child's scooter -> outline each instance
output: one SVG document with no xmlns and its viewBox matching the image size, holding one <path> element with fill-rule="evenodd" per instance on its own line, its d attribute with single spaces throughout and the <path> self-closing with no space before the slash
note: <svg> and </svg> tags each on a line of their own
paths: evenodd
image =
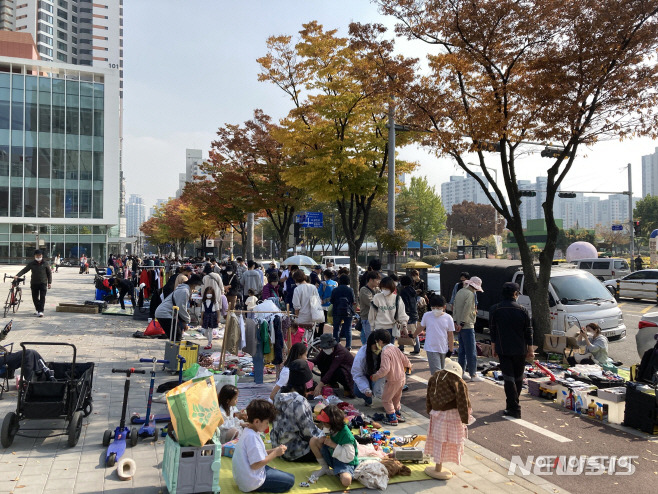
<svg viewBox="0 0 658 494">
<path fill-rule="evenodd" d="M 125 423 L 127 403 L 130 385 L 130 380 L 131 374 L 145 374 L 146 370 L 139 370 L 132 368 L 128 369 L 112 369 L 112 373 L 126 373 L 126 379 L 124 389 L 124 397 L 122 407 L 122 412 L 119 426 L 113 431 L 110 429 L 106 430 L 103 437 L 103 446 L 108 447 L 106 454 L 106 467 L 112 467 L 119 460 L 125 451 L 126 447 L 126 440 L 129 439 L 131 447 L 137 445 L 138 436 L 138 432 L 136 428 L 129 429 Z M 112 438 L 114 441 L 110 444 Z"/>
<path fill-rule="evenodd" d="M 155 363 L 169 363 L 169 360 L 140 359 L 140 362 L 155 362 L 151 374 L 151 383 L 148 400 L 146 416 L 142 418 L 139 413 L 134 412 L 131 417 L 131 424 L 138 425 L 147 423 L 146 417 L 150 417 L 150 408 L 152 401 L 152 397 L 154 384 L 155 370 Z M 167 412 L 166 414 L 154 415 L 150 420 L 151 424 L 156 423 L 167 423 L 171 420 L 170 416 Z M 179 384 L 183 383 L 183 365 L 186 361 L 185 357 L 178 355 L 177 358 L 179 362 Z M 142 434 L 143 426 L 139 432 L 140 437 L 147 437 Z"/>
<path fill-rule="evenodd" d="M 144 438 L 151 437 L 157 440 L 158 436 L 157 430 L 155 425 L 156 423 L 155 417 L 150 416 L 155 379 L 156 365 L 158 363 L 167 364 L 169 360 L 159 360 L 155 358 L 149 359 L 140 358 L 140 362 L 151 362 L 152 364 L 151 377 L 145 417 L 142 421 L 143 425 L 138 432 L 138 436 Z M 131 416 L 131 423 L 134 423 Z M 166 418 L 170 418 L 168 414 Z"/>
</svg>

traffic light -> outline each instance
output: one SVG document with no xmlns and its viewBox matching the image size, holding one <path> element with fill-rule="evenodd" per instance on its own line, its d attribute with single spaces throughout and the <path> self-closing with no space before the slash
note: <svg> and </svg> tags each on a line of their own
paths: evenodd
<svg viewBox="0 0 658 494">
<path fill-rule="evenodd" d="M 534 197 L 537 195 L 536 191 L 530 190 L 520 190 L 519 193 L 520 196 L 529 197 Z"/>
<path fill-rule="evenodd" d="M 299 244 L 302 239 L 301 232 L 301 225 L 298 223 L 294 223 L 294 232 L 295 244 Z"/>
<path fill-rule="evenodd" d="M 558 195 L 561 198 L 576 198 L 576 193 L 572 192 L 559 192 Z"/>
<path fill-rule="evenodd" d="M 634 236 L 638 237 L 641 235 L 640 228 L 640 222 L 639 220 L 635 220 L 634 222 L 633 220 Z"/>
</svg>

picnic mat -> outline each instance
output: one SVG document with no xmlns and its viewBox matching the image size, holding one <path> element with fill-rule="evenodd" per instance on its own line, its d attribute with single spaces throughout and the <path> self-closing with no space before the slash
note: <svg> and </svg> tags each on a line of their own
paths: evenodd
<svg viewBox="0 0 658 494">
<path fill-rule="evenodd" d="M 276 458 L 268 465 L 295 475 L 295 484 L 289 492 L 303 494 L 318 494 L 356 489 L 366 489 L 361 483 L 354 481 L 350 487 L 344 488 L 336 476 L 326 475 L 321 477 L 318 482 L 307 487 L 300 487 L 300 482 L 306 482 L 312 472 L 320 469 L 319 463 L 298 463 L 286 461 L 280 458 Z M 233 478 L 232 469 L 232 458 L 222 457 L 220 473 L 220 486 L 222 494 L 242 494 Z M 389 480 L 389 484 L 396 483 L 427 480 L 431 478 L 423 472 L 429 464 L 418 464 L 408 462 L 404 464 L 411 469 L 411 476 L 404 476 L 398 475 Z"/>
<path fill-rule="evenodd" d="M 117 307 L 109 307 L 101 312 L 103 313 L 101 314 L 107 315 L 124 316 L 128 316 L 132 317 L 133 315 L 133 311 L 132 307 L 126 306 L 126 308 L 125 312 L 121 310 L 120 306 L 115 306 Z"/>
</svg>

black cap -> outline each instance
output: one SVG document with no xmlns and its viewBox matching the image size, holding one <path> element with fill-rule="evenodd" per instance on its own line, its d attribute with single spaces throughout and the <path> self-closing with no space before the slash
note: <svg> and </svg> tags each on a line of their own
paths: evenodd
<svg viewBox="0 0 658 494">
<path fill-rule="evenodd" d="M 502 292 L 504 294 L 502 295 L 511 296 L 516 292 L 520 292 L 520 288 L 519 284 L 512 282 L 507 282 L 503 284 Z"/>
<path fill-rule="evenodd" d="M 38 249 L 37 248 L 34 252 L 35 257 L 37 255 L 41 255 L 43 254 L 42 250 Z"/>
<path fill-rule="evenodd" d="M 319 269 L 321 269 L 323 268 L 319 265 L 315 265 L 314 268 L 315 270 Z"/>
<path fill-rule="evenodd" d="M 336 346 L 337 342 L 332 335 L 333 334 L 327 333 L 323 333 L 320 338 L 320 342 L 318 343 L 318 347 L 322 349 L 326 349 L 333 348 Z"/>
<path fill-rule="evenodd" d="M 305 390 L 306 383 L 313 379 L 313 376 L 308 364 L 307 360 L 301 359 L 297 359 L 290 363 L 289 368 L 289 376 L 287 385 L 290 387 L 299 387 Z"/>
</svg>

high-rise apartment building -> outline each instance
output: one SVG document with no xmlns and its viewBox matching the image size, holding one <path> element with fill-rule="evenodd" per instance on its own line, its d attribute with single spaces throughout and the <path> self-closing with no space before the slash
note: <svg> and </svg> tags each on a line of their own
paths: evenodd
<svg viewBox="0 0 658 494">
<path fill-rule="evenodd" d="M 179 173 L 179 180 L 178 189 L 176 193 L 176 197 L 180 197 L 182 194 L 186 183 L 194 181 L 196 177 L 203 177 L 207 175 L 201 168 L 204 162 L 202 150 L 196 149 L 186 149 L 186 162 L 185 173 Z"/>
<path fill-rule="evenodd" d="M 456 204 L 460 204 L 464 201 L 472 202 L 482 204 L 490 204 L 490 202 L 480 185 L 474 178 L 470 176 L 451 176 L 449 182 L 445 182 L 441 184 L 441 199 L 447 213 L 452 213 L 452 207 Z M 478 172 L 476 174 L 484 180 L 484 176 Z"/>
<path fill-rule="evenodd" d="M 15 30 L 15 15 L 14 11 L 15 7 L 15 0 L 0 0 L 0 30 L 13 31 Z"/>
<path fill-rule="evenodd" d="M 642 196 L 643 198 L 649 195 L 658 196 L 658 147 L 653 154 L 642 156 Z"/>
<path fill-rule="evenodd" d="M 127 231 L 127 236 L 130 237 L 138 236 L 140 227 L 146 220 L 146 208 L 142 196 L 137 194 L 131 194 L 126 205 Z"/>
</svg>

